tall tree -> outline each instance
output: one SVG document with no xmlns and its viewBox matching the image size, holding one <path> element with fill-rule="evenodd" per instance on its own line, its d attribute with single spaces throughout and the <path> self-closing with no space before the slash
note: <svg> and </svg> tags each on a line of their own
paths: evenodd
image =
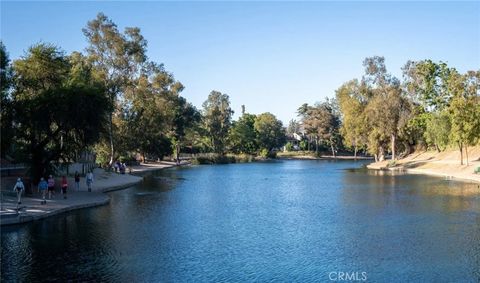
<svg viewBox="0 0 480 283">
<path fill-rule="evenodd" d="M 82 30 L 89 44 L 86 50 L 89 55 L 92 62 L 101 75 L 106 90 L 110 98 L 112 104 L 116 105 L 119 98 L 124 95 L 130 85 L 131 86 L 135 76 L 138 76 L 147 61 L 146 52 L 146 41 L 140 33 L 139 28 L 126 28 L 124 34 L 120 33 L 115 23 L 102 13 L 99 13 L 95 19 L 88 22 L 87 27 Z M 109 124 L 110 163 L 112 163 L 115 155 L 114 136 L 113 111 L 110 115 Z M 116 115 L 120 115 L 118 105 Z"/>
<path fill-rule="evenodd" d="M 336 157 L 336 152 L 339 142 L 339 138 L 340 118 L 336 114 L 331 104 L 328 101 L 323 103 L 315 105 L 314 107 L 309 107 L 304 118 L 302 122 L 305 129 L 307 133 L 315 137 L 316 145 L 316 152 L 318 152 L 318 145 L 320 141 L 326 145 L 330 147 L 333 156 Z"/>
<path fill-rule="evenodd" d="M 231 125 L 232 117 L 234 112 L 230 106 L 229 95 L 216 91 L 212 91 L 209 95 L 207 99 L 203 104 L 203 124 L 208 137 L 211 149 L 217 153 L 224 153 L 229 130 Z"/>
<path fill-rule="evenodd" d="M 364 59 L 365 75 L 363 79 L 371 91 L 371 96 L 369 99 L 367 110 L 367 119 L 372 127 L 370 134 L 371 149 L 375 151 L 380 151 L 374 155 L 382 157 L 385 143 L 390 142 L 390 147 L 393 161 L 396 157 L 397 141 L 403 128 L 407 126 L 411 111 L 411 105 L 408 99 L 403 95 L 399 80 L 387 72 L 383 57 L 376 56 Z"/>
<path fill-rule="evenodd" d="M 447 64 L 443 62 L 436 63 L 430 60 L 416 61 L 408 61 L 403 68 L 404 86 L 405 92 L 410 95 L 414 103 L 418 103 L 424 107 L 425 111 L 430 112 L 441 111 L 447 107 L 452 96 L 451 90 L 448 86 L 448 82 L 450 75 L 453 70 L 447 66 Z"/>
<path fill-rule="evenodd" d="M 468 146 L 476 143 L 480 138 L 480 71 L 475 72 L 471 71 L 464 75 L 463 76 L 454 71 L 451 75 L 450 82 L 452 91 L 454 95 L 448 109 L 450 113 L 451 121 L 451 140 L 458 146 L 460 153 L 460 162 L 463 166 L 463 153 L 465 148 L 466 164 L 469 165 L 468 154 Z"/>
<path fill-rule="evenodd" d="M 340 131 L 346 143 L 347 144 L 354 149 L 354 157 L 356 160 L 358 149 L 366 146 L 368 139 L 367 140 L 368 126 L 365 114 L 366 101 L 362 98 L 360 86 L 357 80 L 353 80 L 346 83 L 339 88 L 336 92 L 336 97 L 340 107 L 340 111 L 342 115 L 342 122 Z"/>
</svg>

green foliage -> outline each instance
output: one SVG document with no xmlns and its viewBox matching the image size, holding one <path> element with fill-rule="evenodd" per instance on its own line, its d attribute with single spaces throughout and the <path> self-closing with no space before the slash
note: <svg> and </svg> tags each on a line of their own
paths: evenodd
<svg viewBox="0 0 480 283">
<path fill-rule="evenodd" d="M 349 147 L 353 148 L 356 155 L 357 149 L 366 147 L 366 145 L 368 140 L 367 133 L 368 126 L 365 114 L 366 103 L 362 98 L 361 89 L 357 80 L 353 80 L 346 83 L 339 88 L 336 92 L 336 96 L 342 115 L 342 122 L 340 132 L 343 137 L 345 142 Z"/>
<path fill-rule="evenodd" d="M 260 148 L 265 149 L 270 153 L 273 149 L 281 147 L 285 143 L 286 139 L 285 130 L 283 127 L 282 122 L 276 118 L 273 114 L 266 112 L 268 113 L 263 113 L 257 116 L 254 125 L 255 130 L 257 133 L 257 142 Z"/>
<path fill-rule="evenodd" d="M 256 118 L 256 116 L 248 113 L 244 113 L 239 119 L 238 121 L 233 122 L 232 126 L 229 133 L 230 150 L 235 153 L 244 153 L 251 154 L 256 153 L 258 149 L 257 138 L 257 133 L 254 126 Z"/>
<path fill-rule="evenodd" d="M 261 157 L 266 158 L 269 156 L 270 152 L 270 151 L 264 148 L 262 149 L 261 150 L 259 154 Z"/>
<path fill-rule="evenodd" d="M 303 105 L 302 123 L 307 135 L 314 138 L 316 145 L 316 152 L 318 152 L 319 141 L 323 142 L 323 144 L 330 147 L 333 155 L 336 156 L 336 150 L 341 142 L 340 129 L 340 118 L 335 110 L 336 106 L 335 107 L 328 101 L 313 106 Z"/>
<path fill-rule="evenodd" d="M 44 44 L 38 44 L 31 47 L 23 58 L 15 61 L 13 66 L 15 75 L 15 87 L 12 97 L 16 137 L 24 145 L 31 157 L 31 170 L 33 179 L 37 180 L 51 169 L 51 161 L 69 160 L 79 151 L 95 143 L 105 129 L 107 113 L 111 112 L 112 106 L 101 84 L 93 78 L 89 68 L 85 68 L 69 60 L 60 49 L 52 45 Z"/>
<path fill-rule="evenodd" d="M 300 149 L 304 151 L 308 149 L 308 142 L 307 140 L 304 140 L 300 141 L 299 145 Z"/>
<path fill-rule="evenodd" d="M 140 33 L 140 29 L 127 27 L 123 33 L 119 32 L 115 23 L 102 13 L 99 13 L 96 18 L 87 23 L 87 27 L 82 30 L 89 44 L 87 50 L 89 60 L 93 65 L 98 76 L 101 80 L 112 104 L 116 106 L 115 114 L 122 112 L 122 106 L 128 105 L 131 101 L 129 96 L 136 92 L 131 89 L 135 89 L 138 78 L 143 70 L 150 69 L 158 70 L 163 67 L 147 61 L 146 50 L 147 42 Z M 121 136 L 114 129 L 126 124 L 114 125 L 114 113 L 110 111 L 108 127 L 108 133 L 110 157 L 110 163 L 112 163 L 115 155 L 115 141 L 122 142 L 125 140 L 125 136 Z"/>
<path fill-rule="evenodd" d="M 227 94 L 223 94 L 217 91 L 212 91 L 209 95 L 207 99 L 203 104 L 203 125 L 207 136 L 209 140 L 209 145 L 212 151 L 216 153 L 224 153 L 229 130 L 231 126 L 233 111 L 230 107 L 230 102 Z"/>
<path fill-rule="evenodd" d="M 449 108 L 451 120 L 451 132 L 450 139 L 459 146 L 461 154 L 464 146 L 468 150 L 468 145 L 474 145 L 480 138 L 480 106 L 479 108 L 480 101 L 477 96 L 469 96 L 465 97 L 461 96 L 456 96 L 452 101 Z M 463 154 L 462 157 L 461 164 L 463 164 Z M 468 155 L 467 157 L 467 165 L 468 163 Z"/>
<path fill-rule="evenodd" d="M 219 164 L 225 164 L 234 163 L 236 162 L 236 158 L 232 155 L 227 155 L 214 153 L 212 154 L 207 154 L 196 156 L 192 161 L 192 163 L 198 165 Z"/>
<path fill-rule="evenodd" d="M 446 63 L 442 62 L 436 63 L 430 60 L 416 62 L 408 61 L 403 70 L 405 80 L 404 84 L 405 90 L 412 98 L 414 102 L 418 102 L 423 106 L 426 111 L 441 111 L 447 107 L 454 94 L 450 88 L 452 75 L 455 75 L 456 71 L 452 68 L 449 68 Z"/>
<path fill-rule="evenodd" d="M 285 149 L 290 152 L 291 151 L 293 150 L 293 144 L 291 142 L 287 142 L 285 145 Z"/>
<path fill-rule="evenodd" d="M 5 157 L 7 153 L 12 153 L 14 132 L 12 122 L 13 124 L 13 117 L 12 100 L 10 95 L 9 95 L 12 84 L 12 70 L 9 57 L 6 48 L 0 40 L 0 91 L 1 99 L 0 103 L 1 107 L 0 117 L 1 125 L 1 147 L 0 149 L 2 157 Z"/>
<path fill-rule="evenodd" d="M 451 130 L 451 123 L 449 115 L 447 111 L 443 111 L 438 113 L 434 113 L 430 115 L 426 123 L 426 129 L 424 133 L 425 141 L 426 139 L 427 144 L 435 146 L 438 151 L 442 151 L 446 148 L 449 143 L 449 139 Z"/>
</svg>

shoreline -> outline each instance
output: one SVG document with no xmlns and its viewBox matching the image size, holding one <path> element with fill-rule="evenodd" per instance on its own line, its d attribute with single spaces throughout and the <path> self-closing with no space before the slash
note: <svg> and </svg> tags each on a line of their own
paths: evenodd
<svg viewBox="0 0 480 283">
<path fill-rule="evenodd" d="M 466 182 L 476 183 L 480 184 L 480 178 L 476 178 L 475 176 L 470 177 L 468 176 L 464 176 L 456 174 L 446 174 L 438 172 L 426 170 L 418 169 L 410 169 L 398 166 L 399 167 L 381 167 L 369 166 L 371 165 L 367 165 L 367 169 L 371 170 L 380 171 L 384 171 L 386 170 L 394 172 L 396 171 L 403 172 L 407 174 L 416 175 L 422 175 L 439 177 L 443 177 L 446 179 L 455 181 Z"/>
<path fill-rule="evenodd" d="M 128 174 L 121 174 L 113 172 L 106 172 L 102 169 L 98 168 L 94 170 L 94 180 L 92 192 L 88 192 L 85 183 L 85 178 L 81 178 L 79 191 L 74 191 L 74 184 L 69 181 L 69 191 L 67 200 L 62 199 L 60 193 L 56 193 L 56 198 L 47 199 L 47 205 L 41 205 L 41 198 L 37 193 L 31 196 L 23 196 L 20 209 L 17 209 L 16 198 L 13 192 L 7 191 L 2 191 L 1 207 L 0 214 L 0 226 L 21 224 L 80 209 L 96 207 L 110 203 L 110 197 L 104 193 L 125 189 L 143 182 L 144 177 L 136 174 L 149 173 L 160 170 L 176 167 L 175 162 L 162 162 L 142 164 L 132 167 L 132 172 Z M 189 162 L 181 162 L 179 166 L 189 165 Z"/>
<path fill-rule="evenodd" d="M 396 160 L 394 165 L 390 165 L 391 160 L 387 160 L 379 162 L 373 162 L 366 167 L 371 170 L 380 170 L 401 171 L 410 174 L 419 174 L 442 177 L 453 180 L 474 182 L 475 183 L 480 184 L 480 174 L 475 174 L 474 172 L 475 168 L 480 167 L 480 147 L 479 147 L 472 150 L 472 158 L 468 165 L 460 165 L 457 152 L 453 151 L 439 152 L 441 153 L 425 151 L 413 153 L 402 159 Z"/>
<path fill-rule="evenodd" d="M 277 159 L 282 160 L 350 160 L 354 161 L 356 157 L 352 156 L 335 156 L 337 157 L 329 156 L 323 156 L 319 157 L 304 155 L 295 155 L 291 156 L 277 156 Z M 373 160 L 373 157 L 358 156 L 357 155 L 356 160 Z"/>
</svg>

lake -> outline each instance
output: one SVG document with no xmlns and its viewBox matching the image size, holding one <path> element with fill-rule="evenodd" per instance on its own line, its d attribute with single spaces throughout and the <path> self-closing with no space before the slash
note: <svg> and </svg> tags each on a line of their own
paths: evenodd
<svg viewBox="0 0 480 283">
<path fill-rule="evenodd" d="M 480 197 L 476 190 L 477 185 L 421 175 L 407 175 L 361 169 L 363 161 L 304 161 L 287 160 L 267 162 L 178 168 L 159 171 L 147 177 L 141 185 L 110 193 L 111 203 L 101 207 L 79 210 L 24 225 L 1 227 L 1 282 L 73 281 L 112 282 L 248 282 L 252 281 L 311 282 L 348 281 L 387 282 L 480 282 Z"/>
</svg>

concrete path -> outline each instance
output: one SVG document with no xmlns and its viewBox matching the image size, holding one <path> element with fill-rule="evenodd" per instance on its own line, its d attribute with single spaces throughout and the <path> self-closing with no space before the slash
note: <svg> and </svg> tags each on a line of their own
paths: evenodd
<svg viewBox="0 0 480 283">
<path fill-rule="evenodd" d="M 94 179 L 92 187 L 92 192 L 88 192 L 86 182 L 84 177 L 81 178 L 79 191 L 75 191 L 75 183 L 73 178 L 68 178 L 69 187 L 68 192 L 68 198 L 64 199 L 57 189 L 55 198 L 48 200 L 46 205 L 41 205 L 41 197 L 39 193 L 35 192 L 33 196 L 22 197 L 22 204 L 17 206 L 15 194 L 13 191 L 2 192 L 0 215 L 0 224 L 5 225 L 23 223 L 47 217 L 61 213 L 77 209 L 102 205 L 109 203 L 109 197 L 104 192 L 123 189 L 133 186 L 143 181 L 143 177 L 129 174 L 121 174 L 113 172 L 106 172 L 102 169 L 98 168 L 93 171 Z M 145 163 L 131 168 L 133 174 L 173 167 L 176 166 L 175 162 Z M 180 165 L 186 165 L 190 163 L 183 161 Z"/>
<path fill-rule="evenodd" d="M 66 195 L 68 195 L 67 199 L 63 199 L 63 196 L 57 192 L 54 198 L 46 200 L 46 204 L 41 204 L 42 199 L 39 193 L 35 193 L 33 197 L 22 198 L 22 203 L 17 205 L 16 200 L 16 196 L 12 195 L 2 195 L 1 209 L 0 212 L 1 225 L 15 224 L 27 222 L 47 217 L 61 213 L 77 209 L 102 205 L 107 204 L 110 200 L 108 196 L 102 193 L 96 192 L 71 192 Z"/>
</svg>

